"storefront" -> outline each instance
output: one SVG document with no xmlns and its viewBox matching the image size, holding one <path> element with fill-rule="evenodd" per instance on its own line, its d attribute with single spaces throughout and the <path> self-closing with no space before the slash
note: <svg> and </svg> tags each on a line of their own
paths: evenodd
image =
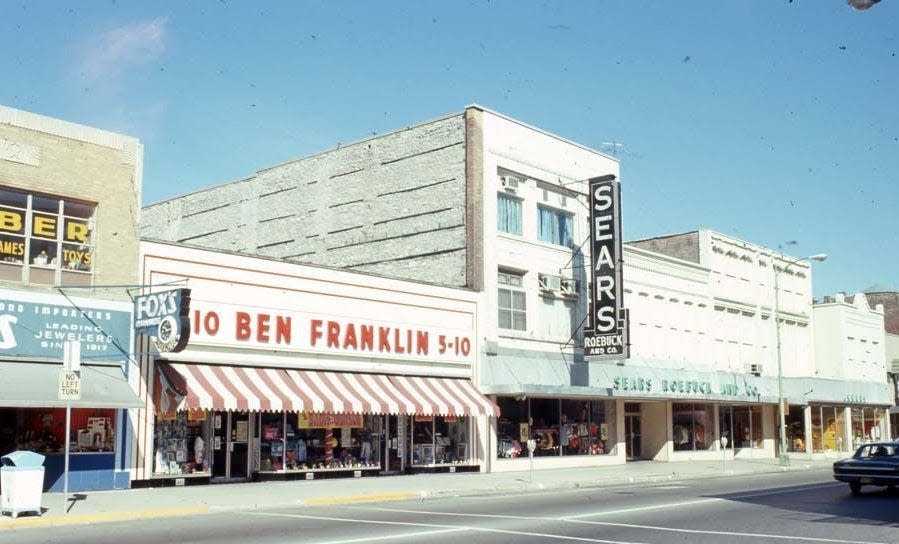
<svg viewBox="0 0 899 544">
<path fill-rule="evenodd" d="M 74 491 L 127 488 L 129 484 L 128 459 L 130 434 L 121 408 L 142 406 L 127 382 L 131 316 L 129 303 L 34 292 L 2 289 L 0 293 L 0 435 L 0 456 L 22 448 L 45 455 L 45 491 L 61 491 L 63 486 L 64 450 L 67 439 L 70 446 L 69 490 Z M 67 438 L 65 428 L 66 401 L 57 400 L 64 341 L 81 341 L 81 399 L 68 401 L 71 408 L 71 433 Z"/>
<path fill-rule="evenodd" d="M 492 366 L 483 366 L 484 390 L 495 395 L 500 410 L 496 435 L 495 470 L 522 470 L 528 462 L 527 439 L 535 440 L 535 468 L 573 467 L 623 463 L 643 459 L 674 461 L 720 459 L 724 447 L 726 456 L 737 458 L 774 458 L 775 452 L 776 381 L 760 377 L 733 373 L 690 371 L 652 367 L 632 358 L 626 365 L 573 360 L 567 367 L 573 385 L 556 384 L 559 355 L 507 351 L 487 360 Z"/>
<path fill-rule="evenodd" d="M 788 380 L 789 388 L 797 390 L 804 388 L 809 394 L 810 400 L 802 405 L 790 404 L 786 418 L 787 451 L 801 458 L 804 454 L 814 457 L 841 457 L 865 443 L 889 438 L 894 431 L 889 420 L 889 389 L 885 384 L 817 379 Z"/>
<path fill-rule="evenodd" d="M 314 479 L 416 472 L 456 472 L 485 470 L 485 428 L 499 409 L 476 389 L 470 379 L 477 351 L 476 293 L 258 258 L 146 242 L 142 244 L 145 284 L 181 282 L 190 288 L 190 339 L 184 352 L 147 355 L 142 361 L 145 407 L 138 415 L 137 459 L 133 486 L 185 485 L 233 481 Z M 154 353 L 149 338 L 141 337 L 141 352 Z"/>
</svg>

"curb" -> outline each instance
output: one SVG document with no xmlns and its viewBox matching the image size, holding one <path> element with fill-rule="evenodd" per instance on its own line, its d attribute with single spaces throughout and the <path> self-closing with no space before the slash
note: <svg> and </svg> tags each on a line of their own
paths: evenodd
<svg viewBox="0 0 899 544">
<path fill-rule="evenodd" d="M 110 512 L 43 517 L 30 517 L 18 518 L 8 523 L 0 523 L 0 531 L 47 527 L 53 527 L 107 523 L 144 519 L 165 518 L 196 515 L 209 513 L 209 506 L 195 506 L 191 507 L 154 509 L 136 511 Z"/>
</svg>

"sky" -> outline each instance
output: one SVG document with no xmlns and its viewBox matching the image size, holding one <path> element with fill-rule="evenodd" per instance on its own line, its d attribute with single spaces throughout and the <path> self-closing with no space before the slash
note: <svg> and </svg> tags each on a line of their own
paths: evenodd
<svg viewBox="0 0 899 544">
<path fill-rule="evenodd" d="M 800 257 L 826 251 L 829 260 L 813 265 L 814 296 L 861 290 L 875 284 L 899 290 L 899 0 L 885 0 L 862 12 L 839 0 L 695 1 L 531 1 L 299 2 L 168 1 L 24 2 L 0 0 L 0 104 L 138 137 L 145 145 L 143 204 L 250 176 L 259 169 L 460 111 L 475 103 L 620 159 L 625 240 L 709 228 Z"/>
</svg>

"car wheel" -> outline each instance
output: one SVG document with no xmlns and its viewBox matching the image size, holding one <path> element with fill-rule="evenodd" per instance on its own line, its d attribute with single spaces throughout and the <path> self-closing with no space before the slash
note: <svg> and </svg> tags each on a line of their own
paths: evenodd
<svg viewBox="0 0 899 544">
<path fill-rule="evenodd" d="M 861 484 L 857 482 L 850 482 L 849 485 L 852 494 L 855 495 L 860 495 L 861 493 Z"/>
</svg>

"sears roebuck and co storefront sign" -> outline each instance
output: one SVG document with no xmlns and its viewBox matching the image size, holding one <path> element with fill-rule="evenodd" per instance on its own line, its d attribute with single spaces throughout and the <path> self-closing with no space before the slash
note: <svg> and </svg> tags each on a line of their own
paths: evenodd
<svg viewBox="0 0 899 544">
<path fill-rule="evenodd" d="M 623 308 L 620 184 L 613 175 L 589 179 L 591 261 L 592 277 L 588 321 L 584 334 L 583 347 L 585 357 L 592 360 L 611 359 L 621 359 L 629 357 L 628 322 L 627 310 Z"/>
</svg>

